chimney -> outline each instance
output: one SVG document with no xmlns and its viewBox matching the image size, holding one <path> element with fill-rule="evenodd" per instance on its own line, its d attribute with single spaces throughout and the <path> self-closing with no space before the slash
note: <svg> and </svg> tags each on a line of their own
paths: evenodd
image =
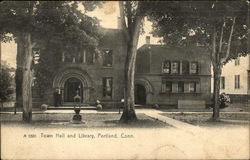
<svg viewBox="0 0 250 160">
<path fill-rule="evenodd" d="M 150 44 L 150 36 L 146 36 L 145 40 L 146 42 L 146 44 Z"/>
<path fill-rule="evenodd" d="M 121 17 L 117 17 L 117 29 L 122 29 L 122 26 Z"/>
</svg>

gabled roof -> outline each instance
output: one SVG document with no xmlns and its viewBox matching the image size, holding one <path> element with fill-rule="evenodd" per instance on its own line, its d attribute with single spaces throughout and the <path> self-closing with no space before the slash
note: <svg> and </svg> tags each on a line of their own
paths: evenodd
<svg viewBox="0 0 250 160">
<path fill-rule="evenodd" d="M 199 46 L 196 46 L 196 45 L 184 47 L 174 46 L 165 45 L 164 43 L 164 45 L 158 44 L 145 44 L 139 48 L 138 51 L 140 52 L 144 52 L 151 51 L 151 53 L 163 52 L 169 50 L 175 50 L 184 51 L 182 50 L 189 51 L 194 50 L 194 49 L 198 51 L 199 50 L 203 50 L 204 52 L 204 48 Z"/>
<path fill-rule="evenodd" d="M 121 29 L 116 29 L 104 28 L 100 28 L 100 30 L 103 35 L 103 38 L 102 36 L 101 41 L 110 41 L 112 42 L 123 41 L 125 40 L 124 37 L 123 33 Z"/>
</svg>

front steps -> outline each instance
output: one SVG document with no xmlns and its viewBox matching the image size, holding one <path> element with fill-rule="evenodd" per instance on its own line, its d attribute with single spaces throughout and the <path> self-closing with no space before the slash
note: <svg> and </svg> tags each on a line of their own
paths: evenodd
<svg viewBox="0 0 250 160">
<path fill-rule="evenodd" d="M 51 106 L 46 109 L 48 110 L 74 110 L 74 106 L 60 106 L 54 107 L 56 106 Z M 83 106 L 82 105 L 81 110 L 96 110 L 96 107 L 92 106 Z"/>
</svg>

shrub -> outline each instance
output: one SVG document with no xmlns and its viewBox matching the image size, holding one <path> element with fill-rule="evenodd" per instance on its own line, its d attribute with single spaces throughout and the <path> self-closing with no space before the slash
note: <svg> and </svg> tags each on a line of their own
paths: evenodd
<svg viewBox="0 0 250 160">
<path fill-rule="evenodd" d="M 99 103 L 96 107 L 97 110 L 102 110 L 102 105 L 100 104 Z"/>
<path fill-rule="evenodd" d="M 220 108 L 224 108 L 228 107 L 230 103 L 230 99 L 229 95 L 225 94 L 226 93 L 221 93 L 219 97 Z"/>
<path fill-rule="evenodd" d="M 0 71 L 0 100 L 1 102 L 5 102 L 5 101 L 9 100 L 11 93 L 12 95 L 14 91 L 15 90 L 11 88 L 12 86 L 11 81 L 12 83 L 13 77 L 14 76 L 11 76 L 10 72 L 11 68 L 6 64 L 4 62 Z"/>
</svg>

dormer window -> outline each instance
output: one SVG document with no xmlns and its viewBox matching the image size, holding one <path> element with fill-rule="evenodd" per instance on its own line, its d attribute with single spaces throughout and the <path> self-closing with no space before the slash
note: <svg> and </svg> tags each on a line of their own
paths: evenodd
<svg viewBox="0 0 250 160">
<path fill-rule="evenodd" d="M 162 64 L 162 73 L 168 73 L 169 75 L 170 71 L 170 61 L 164 61 Z"/>
<path fill-rule="evenodd" d="M 171 74 L 179 74 L 179 62 L 175 61 L 171 63 Z"/>
<path fill-rule="evenodd" d="M 198 74 L 198 62 L 191 62 L 190 65 L 190 74 Z"/>
<path fill-rule="evenodd" d="M 188 75 L 189 73 L 189 62 L 187 61 L 182 61 L 182 74 L 184 75 Z"/>
</svg>

